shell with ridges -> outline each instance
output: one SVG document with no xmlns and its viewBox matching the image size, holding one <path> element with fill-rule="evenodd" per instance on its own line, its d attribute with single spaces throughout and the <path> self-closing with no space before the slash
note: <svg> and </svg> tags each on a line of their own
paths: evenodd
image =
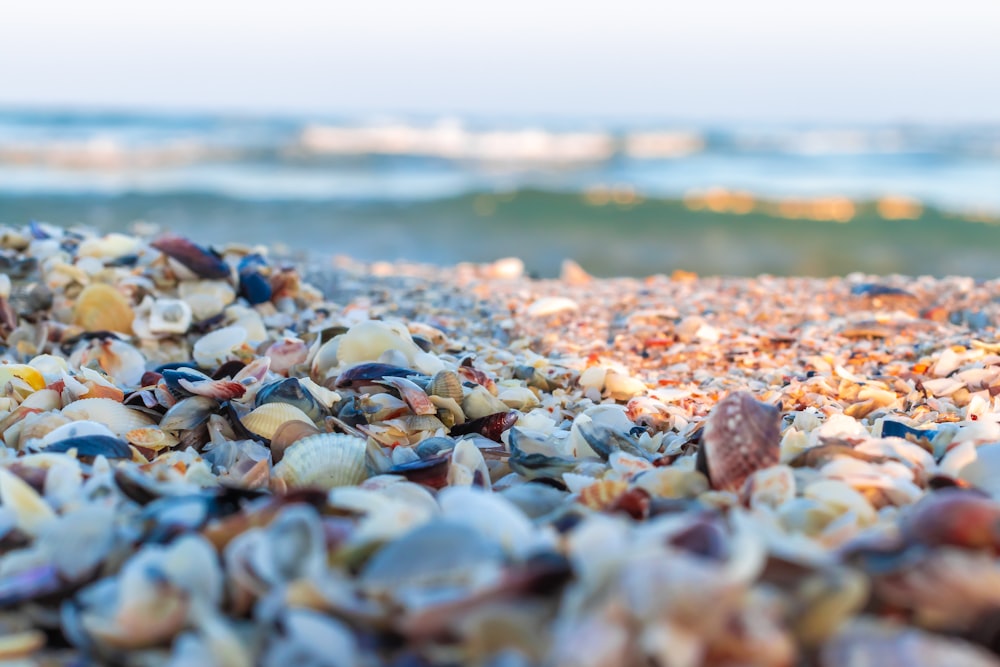
<svg viewBox="0 0 1000 667">
<path fill-rule="evenodd" d="M 313 422 L 306 413 L 294 406 L 284 403 L 267 403 L 255 409 L 242 418 L 242 423 L 251 432 L 266 439 L 271 439 L 279 427 L 289 421 L 301 421 L 311 425 Z"/>
<path fill-rule="evenodd" d="M 90 398 L 76 401 L 63 408 L 62 414 L 74 420 L 88 420 L 98 422 L 106 426 L 117 435 L 123 435 L 133 429 L 153 425 L 155 420 L 146 414 L 130 408 L 114 400 L 106 398 Z"/>
<path fill-rule="evenodd" d="M 780 413 L 776 407 L 758 401 L 747 392 L 737 392 L 730 394 L 716 405 L 706 420 L 699 454 L 707 465 L 708 475 L 713 489 L 739 492 L 747 478 L 756 471 L 778 464 L 780 455 Z"/>
<path fill-rule="evenodd" d="M 462 382 L 457 373 L 453 371 L 446 370 L 436 373 L 428 383 L 426 388 L 427 394 L 444 398 L 451 398 L 460 403 L 464 396 L 464 390 Z"/>
<path fill-rule="evenodd" d="M 328 490 L 338 487 L 358 484 L 367 477 L 365 465 L 366 441 L 360 438 L 341 434 L 325 433 L 304 438 L 285 450 L 282 460 L 273 468 L 272 476 L 282 480 L 291 488 L 300 487 L 313 487 Z"/>
</svg>

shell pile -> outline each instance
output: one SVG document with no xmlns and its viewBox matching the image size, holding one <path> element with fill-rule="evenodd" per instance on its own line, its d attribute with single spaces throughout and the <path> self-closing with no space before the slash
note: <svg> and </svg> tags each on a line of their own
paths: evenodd
<svg viewBox="0 0 1000 667">
<path fill-rule="evenodd" d="M 576 267 L 572 281 L 530 281 L 515 262 L 437 269 L 399 264 L 294 266 L 272 260 L 265 249 L 232 245 L 214 250 L 175 235 L 150 239 L 36 225 L 0 229 L 0 261 L 28 277 L 0 280 L 0 659 L 36 664 L 340 666 L 395 665 L 584 666 L 1000 665 L 1000 344 L 994 324 L 1000 312 L 1000 284 L 961 279 L 702 279 L 687 273 L 636 280 L 595 280 Z"/>
</svg>

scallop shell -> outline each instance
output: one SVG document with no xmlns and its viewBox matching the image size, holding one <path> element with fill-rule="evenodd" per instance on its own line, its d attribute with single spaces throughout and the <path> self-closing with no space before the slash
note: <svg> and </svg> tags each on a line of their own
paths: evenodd
<svg viewBox="0 0 1000 667">
<path fill-rule="evenodd" d="M 249 334 L 243 326 L 234 325 L 219 329 L 200 338 L 194 345 L 192 350 L 194 359 L 199 365 L 205 368 L 214 368 L 232 358 L 233 351 L 243 345 Z"/>
<path fill-rule="evenodd" d="M 699 456 L 707 466 L 708 474 L 713 489 L 739 492 L 747 478 L 756 471 L 778 464 L 780 452 L 780 414 L 776 407 L 758 401 L 748 392 L 736 392 L 729 395 L 717 404 L 708 417 L 704 428 Z"/>
<path fill-rule="evenodd" d="M 462 382 L 457 373 L 448 370 L 436 373 L 429 382 L 426 389 L 427 394 L 444 398 L 451 398 L 460 403 L 464 396 L 464 391 Z"/>
<path fill-rule="evenodd" d="M 339 434 L 325 433 L 304 438 L 287 449 L 284 453 L 282 461 L 273 468 L 272 476 L 282 480 L 291 488 L 300 487 L 313 487 L 328 490 L 338 487 L 358 484 L 367 477 L 365 465 L 366 441 L 360 438 Z"/>
<path fill-rule="evenodd" d="M 309 424 L 314 424 L 306 413 L 294 406 L 284 403 L 266 403 L 247 414 L 242 420 L 243 425 L 251 432 L 263 438 L 270 440 L 276 432 L 279 427 L 289 421 L 300 421 Z"/>
<path fill-rule="evenodd" d="M 108 398 L 90 398 L 76 401 L 63 408 L 62 414 L 74 420 L 88 420 L 97 422 L 105 425 L 116 435 L 121 436 L 133 429 L 154 425 L 154 419 L 147 415 Z"/>
<path fill-rule="evenodd" d="M 73 313 L 73 323 L 80 326 L 86 331 L 112 331 L 122 333 L 131 333 L 134 314 L 131 305 L 118 289 L 110 285 L 97 283 L 89 285 L 81 292 L 77 298 Z"/>
</svg>

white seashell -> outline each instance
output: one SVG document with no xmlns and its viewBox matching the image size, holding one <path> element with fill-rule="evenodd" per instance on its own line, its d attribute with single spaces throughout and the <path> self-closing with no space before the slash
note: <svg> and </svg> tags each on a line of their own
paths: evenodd
<svg viewBox="0 0 1000 667">
<path fill-rule="evenodd" d="M 91 435 L 98 436 L 117 437 L 113 431 L 103 424 L 93 421 L 82 420 L 80 421 L 74 421 L 56 428 L 47 433 L 41 440 L 40 444 L 45 447 L 57 442 L 65 439 Z"/>
<path fill-rule="evenodd" d="M 607 373 L 607 369 L 599 366 L 593 366 L 583 371 L 579 378 L 579 382 L 580 386 L 586 389 L 591 388 L 599 392 L 603 390 Z"/>
<path fill-rule="evenodd" d="M 65 359 L 48 354 L 44 354 L 35 357 L 29 361 L 28 365 L 40 372 L 45 380 L 46 384 L 50 384 L 62 378 L 62 373 L 69 370 L 69 366 Z"/>
<path fill-rule="evenodd" d="M 204 336 L 195 343 L 192 351 L 194 359 L 200 366 L 207 368 L 215 368 L 230 359 L 236 349 L 241 347 L 247 339 L 247 330 L 240 326 L 234 325 L 219 329 Z"/>
<path fill-rule="evenodd" d="M 809 484 L 805 489 L 803 495 L 806 498 L 818 501 L 838 514 L 846 512 L 853 513 L 861 525 L 869 525 L 874 523 L 877 517 L 874 509 L 866 497 L 846 483 L 838 480 L 824 479 Z"/>
<path fill-rule="evenodd" d="M 155 424 L 154 419 L 146 414 L 130 408 L 114 400 L 106 398 L 92 398 L 75 401 L 63 408 L 62 414 L 74 420 L 88 420 L 98 422 L 108 427 L 115 435 L 120 436 L 133 429 Z"/>
<path fill-rule="evenodd" d="M 570 493 L 578 493 L 587 487 L 597 482 L 598 478 L 575 473 L 563 473 L 562 479 L 567 488 Z"/>
<path fill-rule="evenodd" d="M 228 282 L 220 280 L 200 280 L 198 281 L 182 281 L 178 286 L 178 295 L 190 308 L 195 319 L 202 320 L 215 316 L 235 300 L 236 292 Z"/>
<path fill-rule="evenodd" d="M 182 334 L 186 333 L 191 324 L 193 316 L 193 311 L 188 303 L 179 299 L 158 299 L 152 304 L 149 316 L 149 330 L 153 333 Z"/>
<path fill-rule="evenodd" d="M 140 246 L 140 239 L 119 233 L 112 233 L 102 237 L 89 238 L 81 241 L 76 250 L 77 257 L 95 258 L 103 260 L 110 260 L 136 253 Z"/>
<path fill-rule="evenodd" d="M 461 523 L 500 543 L 509 553 L 520 554 L 527 553 L 537 547 L 540 534 L 536 533 L 531 522 L 523 512 L 512 503 L 499 495 L 490 493 L 475 487 L 446 487 L 439 492 L 438 501 L 444 518 L 456 522 Z"/>
<path fill-rule="evenodd" d="M 58 391 L 50 389 L 43 389 L 34 392 L 21 402 L 20 407 L 47 411 L 59 410 L 61 407 L 61 397 Z"/>
<path fill-rule="evenodd" d="M 489 471 L 484 458 L 478 447 L 471 440 L 460 440 L 454 448 L 447 478 L 449 486 L 477 486 L 491 491 L 491 484 Z"/>
<path fill-rule="evenodd" d="M 645 383 L 638 379 L 616 371 L 612 370 L 607 372 L 604 384 L 607 395 L 616 400 L 628 400 L 637 395 L 642 394 L 647 391 L 647 387 Z"/>
<path fill-rule="evenodd" d="M 476 385 L 462 401 L 461 407 L 467 419 L 472 420 L 500 412 L 505 412 L 509 410 L 508 406 L 496 397 L 491 394 L 486 388 Z"/>
<path fill-rule="evenodd" d="M 540 404 L 538 398 L 532 390 L 525 386 L 517 386 L 513 387 L 499 388 L 497 398 L 511 408 L 519 410 L 527 410 Z"/>
<path fill-rule="evenodd" d="M 0 275 L 0 298 L 8 299 L 10 295 L 12 284 L 10 278 L 5 272 Z"/>
<path fill-rule="evenodd" d="M 593 420 L 598 421 L 611 428 L 623 432 L 627 432 L 636 425 L 627 417 L 625 406 L 602 404 L 593 407 L 576 416 L 570 431 L 569 443 L 572 454 L 578 458 L 598 457 L 579 432 L 579 426 Z"/>
<path fill-rule="evenodd" d="M 315 487 L 329 490 L 338 487 L 355 485 L 364 480 L 367 475 L 365 464 L 366 443 L 363 439 L 347 435 L 327 433 L 305 438 L 297 442 L 286 450 L 282 459 L 272 470 L 272 476 L 281 479 L 290 487 Z"/>
<path fill-rule="evenodd" d="M 970 459 L 958 472 L 958 478 L 965 481 L 986 492 L 995 498 L 1000 496 L 1000 442 L 978 446 L 973 450 L 966 450 Z M 970 455 L 974 453 L 974 458 Z"/>
<path fill-rule="evenodd" d="M 234 325 L 243 327 L 247 332 L 247 341 L 251 344 L 255 345 L 260 343 L 268 338 L 267 328 L 261 316 L 256 310 L 237 304 L 229 306 L 225 310 L 225 321 L 227 325 Z"/>
<path fill-rule="evenodd" d="M 559 313 L 578 310 L 579 306 L 576 301 L 565 297 L 544 297 L 537 300 L 530 305 L 525 312 L 528 317 L 545 317 Z"/>
<path fill-rule="evenodd" d="M 14 511 L 16 526 L 27 534 L 33 536 L 48 522 L 56 518 L 56 514 L 46 502 L 32 487 L 5 468 L 0 467 L 0 503 L 3 507 Z"/>
<path fill-rule="evenodd" d="M 421 352 L 420 348 L 413 342 L 407 329 L 403 326 L 395 327 L 385 321 L 369 320 L 354 325 L 340 338 L 337 350 L 337 359 L 343 366 L 376 360 L 388 350 L 396 350 L 405 355 L 408 363 L 412 363 L 417 354 Z"/>
<path fill-rule="evenodd" d="M 338 351 L 340 340 L 343 336 L 337 336 L 317 347 L 315 345 L 310 351 L 310 376 L 316 380 L 321 381 L 327 378 L 338 365 Z"/>
<path fill-rule="evenodd" d="M 281 425 L 289 421 L 300 421 L 310 424 L 314 423 L 305 412 L 295 406 L 285 403 L 272 402 L 260 406 L 243 417 L 242 422 L 245 427 L 255 434 L 270 440 Z"/>
</svg>

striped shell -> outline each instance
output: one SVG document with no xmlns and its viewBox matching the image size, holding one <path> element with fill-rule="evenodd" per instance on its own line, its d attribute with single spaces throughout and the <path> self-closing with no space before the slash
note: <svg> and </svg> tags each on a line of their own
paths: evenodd
<svg viewBox="0 0 1000 667">
<path fill-rule="evenodd" d="M 130 408 L 112 399 L 104 398 L 90 398 L 76 401 L 63 408 L 62 415 L 74 420 L 87 420 L 97 422 L 105 425 L 116 435 L 121 436 L 134 429 L 154 425 L 154 419 L 146 414 Z"/>
<path fill-rule="evenodd" d="M 717 404 L 708 417 L 703 432 L 700 455 L 706 465 L 712 489 L 739 492 L 747 478 L 758 470 L 778 464 L 780 451 L 780 416 L 778 408 L 758 401 L 746 392 L 736 392 L 729 395 Z"/>
<path fill-rule="evenodd" d="M 293 420 L 280 425 L 271 438 L 270 446 L 273 462 L 278 463 L 283 457 L 284 453 L 290 446 L 303 439 L 310 436 L 321 434 L 322 432 L 312 424 L 310 424 L 297 420 Z"/>
<path fill-rule="evenodd" d="M 450 398 L 455 400 L 460 403 L 464 396 L 464 391 L 462 382 L 457 373 L 453 371 L 444 370 L 435 374 L 426 387 L 427 394 L 444 398 Z"/>
<path fill-rule="evenodd" d="M 621 480 L 600 480 L 584 487 L 579 493 L 579 502 L 588 507 L 595 510 L 606 510 L 612 508 L 628 489 L 628 482 Z"/>
<path fill-rule="evenodd" d="M 263 438 L 270 440 L 281 425 L 289 421 L 301 421 L 310 424 L 314 423 L 307 414 L 297 407 L 284 403 L 266 403 L 247 414 L 242 420 L 243 425 L 251 432 Z"/>
<path fill-rule="evenodd" d="M 358 484 L 367 477 L 365 463 L 366 443 L 363 439 L 343 434 L 324 433 L 301 439 L 285 451 L 282 460 L 272 469 L 272 476 L 285 482 L 289 488 L 302 487 L 310 487 L 328 490 L 338 487 Z"/>
</svg>

